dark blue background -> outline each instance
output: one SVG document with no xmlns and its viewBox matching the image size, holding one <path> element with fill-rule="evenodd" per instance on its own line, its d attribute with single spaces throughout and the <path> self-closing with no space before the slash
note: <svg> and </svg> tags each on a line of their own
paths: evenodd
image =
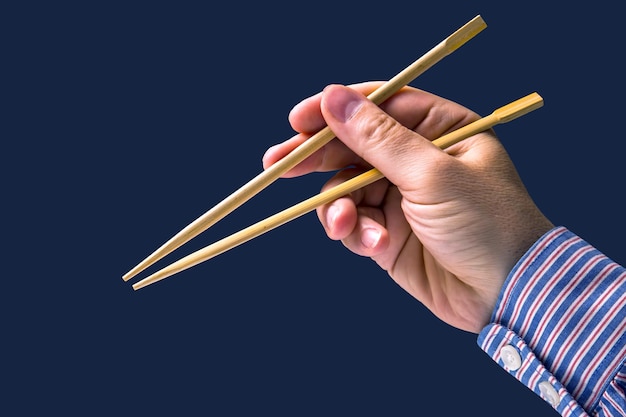
<svg viewBox="0 0 626 417">
<path fill-rule="evenodd" d="M 3 244 L 0 310 L 2 321 L 0 414 L 33 415 L 41 408 L 57 415 L 374 416 L 458 415 L 469 412 L 487 416 L 556 415 L 549 406 L 502 370 L 476 346 L 476 336 L 448 327 L 398 287 L 368 259 L 357 257 L 326 237 L 312 213 L 210 261 L 135 293 L 120 276 L 172 235 L 261 171 L 261 157 L 266 148 L 293 135 L 286 117 L 293 104 L 331 84 L 389 78 L 479 13 L 489 28 L 411 84 L 459 102 L 483 114 L 537 90 L 545 99 L 544 108 L 496 129 L 534 199 L 554 223 L 567 226 L 620 263 L 626 263 L 621 237 L 626 231 L 623 215 L 623 82 L 621 17 L 607 0 L 559 8 L 546 2 L 413 2 L 392 0 L 374 4 L 359 2 L 288 2 L 26 2 L 2 7 L 1 151 Z M 167 263 L 318 192 L 328 175 L 322 174 L 279 181 L 175 254 Z"/>
</svg>

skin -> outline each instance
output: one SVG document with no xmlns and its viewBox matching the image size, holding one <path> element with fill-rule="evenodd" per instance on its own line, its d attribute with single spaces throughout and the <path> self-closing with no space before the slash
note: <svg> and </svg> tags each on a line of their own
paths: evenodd
<svg viewBox="0 0 626 417">
<path fill-rule="evenodd" d="M 553 227 L 532 201 L 509 157 L 492 130 L 473 136 L 443 151 L 433 145 L 431 141 L 478 118 L 477 114 L 458 104 L 414 88 L 406 87 L 379 107 L 365 98 L 381 83 L 370 82 L 351 86 L 331 85 L 318 94 L 302 101 L 292 109 L 288 119 L 298 135 L 267 150 L 263 158 L 264 168 L 269 167 L 327 124 L 338 137 L 284 175 L 291 177 L 318 171 L 339 171 L 323 188 L 329 188 L 373 167 L 384 173 L 384 179 L 317 209 L 318 216 L 329 238 L 342 241 L 348 249 L 358 255 L 370 257 L 404 289 L 445 322 L 462 330 L 478 333 L 489 321 L 505 279 L 515 264 L 537 239 Z"/>
</svg>

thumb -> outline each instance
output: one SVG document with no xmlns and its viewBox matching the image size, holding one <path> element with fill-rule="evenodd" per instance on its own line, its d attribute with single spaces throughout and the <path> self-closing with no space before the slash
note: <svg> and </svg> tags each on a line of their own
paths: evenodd
<svg viewBox="0 0 626 417">
<path fill-rule="evenodd" d="M 414 180 L 443 158 L 445 154 L 428 140 L 415 132 L 405 127 L 360 93 L 350 88 L 339 85 L 332 85 L 325 88 L 322 96 L 321 110 L 326 122 L 335 135 L 348 147 L 359 156 L 383 173 L 391 182 L 402 188 L 412 188 L 410 184 L 415 184 Z"/>
</svg>

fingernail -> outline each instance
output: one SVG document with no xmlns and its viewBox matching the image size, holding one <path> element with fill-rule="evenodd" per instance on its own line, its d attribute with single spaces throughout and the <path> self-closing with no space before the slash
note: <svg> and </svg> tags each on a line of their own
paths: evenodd
<svg viewBox="0 0 626 417">
<path fill-rule="evenodd" d="M 339 213 L 339 208 L 334 205 L 332 205 L 328 208 L 326 217 L 327 221 L 327 225 L 331 230 L 334 226 L 334 224 Z"/>
<path fill-rule="evenodd" d="M 325 104 L 328 111 L 339 121 L 343 123 L 351 119 L 363 103 L 364 97 L 353 90 L 344 86 L 343 88 L 338 88 L 326 89 L 327 94 L 325 98 Z"/>
<path fill-rule="evenodd" d="M 381 231 L 377 229 L 371 228 L 367 228 L 362 231 L 361 240 L 363 245 L 368 248 L 372 248 L 376 246 L 380 239 L 381 235 Z"/>
</svg>

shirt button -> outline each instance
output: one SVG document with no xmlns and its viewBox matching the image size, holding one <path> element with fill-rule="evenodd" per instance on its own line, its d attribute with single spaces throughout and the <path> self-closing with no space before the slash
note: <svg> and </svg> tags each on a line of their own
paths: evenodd
<svg viewBox="0 0 626 417">
<path fill-rule="evenodd" d="M 544 381 L 539 384 L 539 388 L 542 398 L 554 407 L 557 407 L 560 401 L 559 395 L 555 388 L 548 381 Z"/>
<path fill-rule="evenodd" d="M 518 351 L 514 346 L 510 345 L 505 345 L 507 346 L 502 347 L 500 351 L 500 355 L 507 369 L 511 371 L 516 371 L 521 367 L 522 361 L 521 357 Z"/>
</svg>

